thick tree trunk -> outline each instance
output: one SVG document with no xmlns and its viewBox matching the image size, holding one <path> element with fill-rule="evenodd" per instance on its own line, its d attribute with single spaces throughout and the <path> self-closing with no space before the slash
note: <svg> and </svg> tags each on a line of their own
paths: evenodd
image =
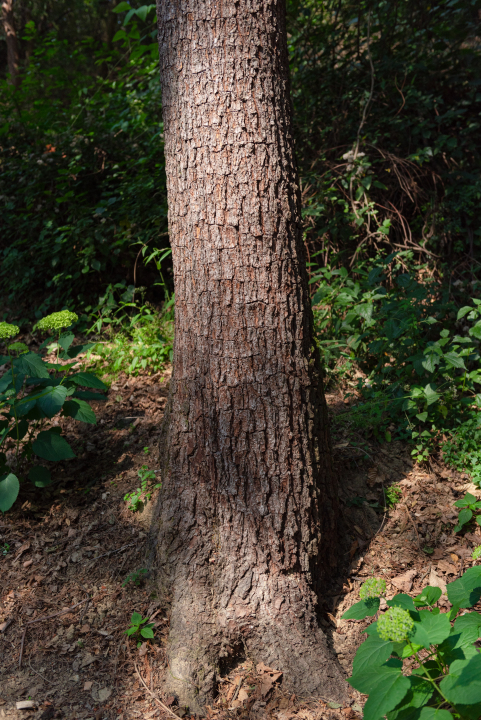
<svg viewBox="0 0 481 720">
<path fill-rule="evenodd" d="M 6 36 L 7 52 L 7 60 L 10 77 L 10 82 L 18 88 L 20 79 L 19 74 L 19 56 L 18 43 L 15 28 L 13 13 L 13 0 L 2 0 L 2 18 L 4 30 Z"/>
<path fill-rule="evenodd" d="M 316 621 L 316 604 L 336 557 L 337 492 L 331 467 L 329 439 L 318 354 L 312 338 L 312 325 L 301 230 L 299 190 L 292 138 L 285 23 L 283 0 L 158 0 L 159 38 L 170 228 L 176 293 L 176 328 L 174 366 L 166 440 L 166 461 L 157 530 L 160 582 L 172 601 L 168 654 L 170 687 L 190 706 L 201 704 L 215 692 L 216 677 L 238 652 L 284 672 L 284 682 L 298 693 L 320 694 L 337 699 L 346 697 L 346 686 Z"/>
</svg>

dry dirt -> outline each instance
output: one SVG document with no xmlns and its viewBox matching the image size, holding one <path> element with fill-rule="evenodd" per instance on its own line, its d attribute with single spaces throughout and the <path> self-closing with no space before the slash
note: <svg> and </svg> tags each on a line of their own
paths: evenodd
<svg viewBox="0 0 481 720">
<path fill-rule="evenodd" d="M 111 388 L 106 401 L 92 403 L 98 419 L 98 426 L 80 425 L 66 418 L 60 421 L 78 457 L 55 467 L 56 486 L 40 492 L 23 485 L 20 500 L 0 522 L 0 719 L 60 718 L 81 720 L 190 717 L 159 690 L 166 667 L 164 650 L 168 623 L 167 610 L 159 601 L 150 569 L 147 536 L 156 493 L 140 512 L 131 512 L 122 497 L 139 486 L 137 472 L 142 465 L 158 471 L 157 445 L 168 388 L 168 374 L 130 378 L 121 375 Z M 340 480 L 344 569 L 327 590 L 319 618 L 346 674 L 369 621 L 343 621 L 340 615 L 357 600 L 360 584 L 371 574 L 387 578 L 389 597 L 400 591 L 415 595 L 427 584 L 443 586 L 468 568 L 473 545 L 481 544 L 481 528 L 462 537 L 452 532 L 456 516 L 452 503 L 468 489 L 468 479 L 437 464 L 424 469 L 413 465 L 407 447 L 397 443 L 380 445 L 370 442 L 366 453 L 351 446 L 349 436 L 334 435 L 335 461 Z M 299 699 L 282 692 L 282 675 L 275 669 L 247 661 L 236 666 L 220 685 L 217 702 L 205 710 L 208 718 L 271 718 L 279 720 L 353 720 L 361 716 L 362 697 L 354 693 L 351 705 L 342 709 L 319 699 Z M 155 624 L 155 641 L 139 647 L 124 634 L 134 610 Z M 383 513 L 385 493 L 394 482 L 399 485 L 403 495 L 391 511 Z M 345 407 L 341 395 L 327 396 L 333 414 Z M 136 584 L 128 576 L 141 569 L 149 570 Z M 16 709 L 21 702 L 31 704 L 31 709 Z"/>
</svg>

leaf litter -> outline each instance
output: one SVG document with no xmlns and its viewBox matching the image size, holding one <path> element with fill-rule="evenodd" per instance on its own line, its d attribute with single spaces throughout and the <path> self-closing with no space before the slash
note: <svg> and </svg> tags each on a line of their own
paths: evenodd
<svg viewBox="0 0 481 720">
<path fill-rule="evenodd" d="M 0 719 L 20 718 L 82 720 L 191 717 L 173 696 L 163 696 L 160 689 L 166 669 L 167 609 L 162 607 L 148 572 L 137 582 L 124 582 L 146 564 L 148 532 L 156 493 L 137 513 L 129 512 L 122 498 L 138 484 L 137 471 L 144 464 L 157 470 L 157 448 L 170 375 L 132 378 L 120 375 L 110 388 L 106 402 L 95 402 L 98 426 L 79 427 L 68 417 L 60 421 L 78 457 L 54 466 L 59 483 L 41 493 L 22 485 L 21 500 L 0 524 L 0 545 L 11 548 L 0 560 Z M 481 528 L 456 535 L 453 531 L 457 516 L 453 503 L 467 491 L 480 494 L 466 476 L 433 462 L 428 469 L 414 465 L 407 447 L 399 443 L 381 445 L 369 440 L 361 452 L 349 442 L 335 442 L 335 464 L 339 476 L 344 565 L 333 580 L 320 607 L 320 620 L 333 651 L 348 675 L 367 622 L 343 621 L 340 616 L 358 600 L 359 585 L 372 575 L 387 579 L 388 599 L 399 591 L 415 595 L 428 583 L 443 588 L 469 567 L 472 548 L 481 542 Z M 247 660 L 237 665 L 219 681 L 218 697 L 205 711 L 207 718 L 271 718 L 275 720 L 354 720 L 361 717 L 363 697 L 353 690 L 351 704 L 345 708 L 328 699 L 299 698 L 283 691 L 281 670 Z M 154 621 L 156 642 L 127 647 L 124 632 L 134 611 Z M 385 512 L 385 490 L 395 484 L 400 490 L 400 501 Z M 345 405 L 340 394 L 328 396 L 331 412 Z M 19 662 L 24 635 L 22 667 Z"/>
</svg>

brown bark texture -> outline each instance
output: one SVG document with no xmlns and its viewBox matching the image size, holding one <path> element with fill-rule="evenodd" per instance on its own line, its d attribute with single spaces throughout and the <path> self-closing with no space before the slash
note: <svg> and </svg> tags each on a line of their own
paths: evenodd
<svg viewBox="0 0 481 720">
<path fill-rule="evenodd" d="M 19 74 L 19 52 L 13 13 L 13 0 L 2 0 L 2 18 L 4 31 L 6 36 L 7 52 L 7 60 L 10 77 L 10 82 L 17 87 L 20 79 Z"/>
<path fill-rule="evenodd" d="M 220 674 L 243 654 L 284 672 L 284 683 L 295 692 L 337 699 L 346 698 L 346 684 L 316 621 L 316 606 L 330 570 L 335 566 L 337 500 L 318 353 L 315 347 L 302 241 L 299 190 L 292 135 L 285 22 L 283 0 L 157 0 L 170 233 L 176 294 L 176 332 L 170 406 L 166 419 L 164 483 L 155 527 L 160 584 L 172 601 L 168 656 L 168 686 L 193 708 L 211 698 Z"/>
</svg>

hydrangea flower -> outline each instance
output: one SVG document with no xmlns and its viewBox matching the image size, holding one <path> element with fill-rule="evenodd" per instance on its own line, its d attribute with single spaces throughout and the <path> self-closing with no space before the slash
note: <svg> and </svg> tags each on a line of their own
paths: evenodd
<svg viewBox="0 0 481 720">
<path fill-rule="evenodd" d="M 19 327 L 5 322 L 0 322 L 0 340 L 6 339 L 14 336 L 19 333 Z"/>
<path fill-rule="evenodd" d="M 359 593 L 361 599 L 364 600 L 381 596 L 385 594 L 386 590 L 386 581 L 381 578 L 369 578 L 361 587 Z"/>
<path fill-rule="evenodd" d="M 8 350 L 11 352 L 25 353 L 28 352 L 28 348 L 26 344 L 22 342 L 14 342 L 8 346 Z"/>
<path fill-rule="evenodd" d="M 37 328 L 41 330 L 48 330 L 57 331 L 63 328 L 66 328 L 70 326 L 79 319 L 78 318 L 77 314 L 64 309 L 63 311 L 53 313 L 41 319 L 37 324 Z"/>
<path fill-rule="evenodd" d="M 472 559 L 475 560 L 479 560 L 477 559 L 481 558 L 481 545 L 478 545 L 473 551 L 472 555 Z"/>
<path fill-rule="evenodd" d="M 414 629 L 414 622 L 409 613 L 409 612 L 399 607 L 393 607 L 380 617 L 377 623 L 377 631 L 380 638 L 387 641 L 400 642 L 404 640 L 411 635 Z"/>
</svg>

